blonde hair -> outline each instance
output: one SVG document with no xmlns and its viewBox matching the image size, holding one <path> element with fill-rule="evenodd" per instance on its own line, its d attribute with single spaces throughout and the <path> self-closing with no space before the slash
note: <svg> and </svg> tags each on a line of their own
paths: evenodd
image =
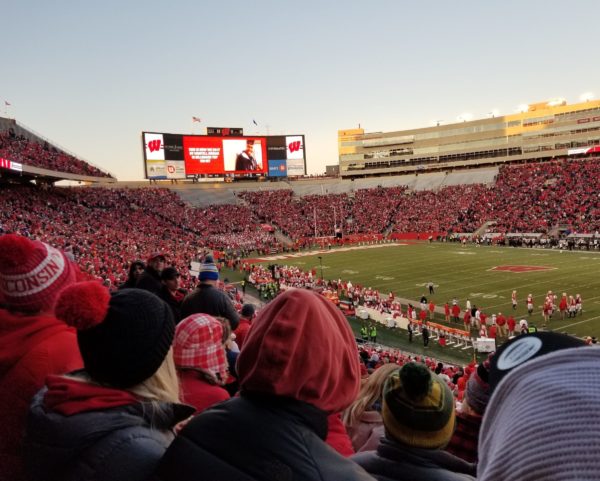
<svg viewBox="0 0 600 481">
<path fill-rule="evenodd" d="M 358 424 L 362 415 L 366 411 L 381 397 L 384 383 L 391 372 L 400 368 L 400 366 L 394 363 L 389 363 L 383 365 L 374 371 L 360 389 L 358 396 L 352 404 L 343 412 L 342 417 L 343 422 L 346 427 L 352 427 Z"/>
<path fill-rule="evenodd" d="M 179 382 L 173 356 L 173 349 L 171 347 L 161 365 L 153 375 L 144 381 L 134 386 L 123 390 L 130 392 L 140 398 L 143 406 L 150 411 L 149 419 L 152 426 L 160 424 L 160 420 L 164 419 L 168 412 L 161 406 L 161 402 L 172 403 L 180 403 Z M 100 383 L 91 378 L 87 372 L 73 374 L 64 376 L 80 382 L 110 387 L 110 384 L 104 383 Z"/>
<path fill-rule="evenodd" d="M 139 397 L 152 402 L 163 402 L 180 403 L 179 383 L 176 369 L 173 357 L 173 348 L 171 348 L 167 354 L 161 365 L 153 375 L 141 383 L 132 387 L 127 390 Z"/>
</svg>

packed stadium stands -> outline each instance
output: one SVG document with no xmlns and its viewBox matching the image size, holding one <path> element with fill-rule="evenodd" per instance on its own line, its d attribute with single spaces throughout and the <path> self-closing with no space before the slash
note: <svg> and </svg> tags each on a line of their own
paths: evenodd
<svg viewBox="0 0 600 481">
<path fill-rule="evenodd" d="M 134 189 L 72 188 L 39 189 L 34 186 L 15 186 L 3 187 L 5 203 L 0 216 L 0 228 L 2 232 L 13 232 L 44 241 L 61 248 L 68 248 L 86 272 L 108 280 L 114 285 L 125 281 L 128 264 L 135 259 L 144 259 L 153 251 L 165 252 L 171 262 L 181 267 L 184 278 L 188 281 L 187 268 L 192 260 L 200 257 L 204 248 L 237 250 L 240 254 L 255 250 L 267 252 L 278 245 L 272 234 L 263 231 L 245 207 L 229 205 L 202 209 L 189 208 L 172 192 L 165 189 Z"/>
<path fill-rule="evenodd" d="M 9 130 L 0 133 L 0 158 L 4 158 L 26 165 L 64 173 L 103 178 L 111 178 L 109 174 L 73 156 L 61 151 L 46 142 L 40 143 Z"/>
<path fill-rule="evenodd" d="M 305 270 L 295 266 L 266 266 L 254 264 L 251 256 L 298 249 L 318 243 L 377 241 L 405 234 L 438 233 L 442 236 L 457 232 L 472 233 L 483 229 L 503 235 L 522 232 L 548 234 L 559 225 L 573 232 L 594 233 L 600 230 L 600 165 L 598 159 L 566 160 L 478 170 L 384 178 L 347 180 L 325 179 L 292 182 L 223 184 L 173 184 L 168 187 L 58 187 L 15 176 L 2 178 L 3 208 L 0 212 L 0 238 L 23 237 L 1 235 L 13 232 L 58 247 L 84 271 L 114 292 L 127 280 L 131 261 L 162 258 L 181 275 L 180 303 L 186 290 L 197 286 L 191 271 L 193 262 L 202 260 L 216 269 L 206 256 L 208 250 L 229 267 L 238 269 L 263 300 L 269 301 L 291 287 L 306 288 L 320 293 L 334 303 L 341 299 L 353 309 L 368 309 L 388 319 L 407 318 L 409 336 L 420 336 L 428 349 L 429 335 L 441 346 L 445 346 L 447 332 L 474 346 L 468 322 L 465 331 L 427 323 L 423 306 L 419 312 L 399 297 L 341 279 L 324 279 L 315 268 Z M 490 384 L 477 376 L 487 376 L 490 361 L 461 367 L 377 344 L 376 316 L 372 324 L 359 326 L 363 342 L 358 349 L 365 386 L 391 365 L 423 370 L 448 393 L 448 415 L 456 410 L 457 428 L 444 453 L 473 475 L 476 467 L 468 463 L 478 460 L 477 435 L 489 398 Z M 0 155 L 21 163 L 56 171 L 101 178 L 109 175 L 53 147 L 9 132 L 0 135 Z M 377 447 L 356 435 L 357 419 L 346 412 L 343 425 L 338 411 L 332 418 L 339 424 L 337 433 L 332 427 L 326 442 L 343 455 Z M 356 345 L 349 332 L 348 349 L 356 359 Z M 566 343 L 584 345 L 584 341 L 570 337 Z M 434 319 L 435 304 L 429 303 L 430 321 Z M 464 424 L 475 426 L 475 431 L 466 434 Z M 2 261 L 15 266 L 6 251 Z M 341 436 L 346 448 L 341 448 L 334 436 Z M 359 466 L 366 458 L 360 454 L 354 459 Z M 92 298 L 83 300 L 86 306 L 98 302 Z M 176 450 L 181 433 L 169 450 Z M 329 368 L 324 362 L 318 365 L 319 371 Z M 294 290 L 280 296 L 291 298 Z M 497 338 L 510 343 L 502 333 Z M 316 349 L 327 358 L 326 349 Z M 302 358 L 304 370 L 309 355 Z M 330 306 L 317 312 L 331 312 Z M 35 463 L 44 457 L 32 456 Z"/>
<path fill-rule="evenodd" d="M 562 161 L 501 168 L 493 185 L 477 184 L 450 185 L 434 190 L 412 190 L 403 186 L 370 188 L 341 193 L 312 194 L 300 197 L 290 189 L 266 190 L 264 184 L 256 191 L 239 191 L 235 197 L 226 189 L 219 189 L 232 202 L 200 207 L 188 206 L 175 191 L 165 189 L 41 188 L 30 185 L 10 185 L 3 189 L 5 206 L 0 215 L 3 232 L 17 232 L 45 240 L 62 248 L 70 242 L 77 259 L 86 269 L 111 278 L 111 282 L 121 282 L 128 262 L 156 249 L 172 252 L 181 265 L 188 265 L 203 247 L 227 250 L 270 252 L 284 247 L 273 234 L 264 230 L 262 224 L 271 225 L 288 237 L 289 246 L 306 245 L 308 239 L 316 237 L 334 237 L 336 227 L 342 235 L 423 232 L 473 232 L 489 221 L 496 222 L 488 230 L 501 233 L 530 232 L 547 233 L 556 224 L 565 225 L 573 232 L 592 233 L 600 230 L 600 167 L 595 159 Z M 199 188 L 178 191 L 192 193 L 206 192 Z"/>
<path fill-rule="evenodd" d="M 448 175 L 446 185 L 442 185 L 443 176 L 431 173 L 424 182 L 406 190 L 400 187 L 360 189 L 349 195 L 345 193 L 298 197 L 290 190 L 248 192 L 240 194 L 258 217 L 272 222 L 293 238 L 315 235 L 319 236 L 332 235 L 334 223 L 346 233 L 384 233 L 389 227 L 392 232 L 473 232 L 488 221 L 495 221 L 494 231 L 502 233 L 513 232 L 533 232 L 546 233 L 557 224 L 567 224 L 572 232 L 592 233 L 600 229 L 598 199 L 597 193 L 600 185 L 597 159 L 579 160 L 564 159 L 554 162 L 501 167 L 497 175 L 495 184 L 491 182 L 494 171 L 486 170 L 487 177 L 475 174 Z M 488 182 L 456 184 L 461 178 L 470 181 L 484 179 Z M 436 190 L 422 187 L 436 185 Z"/>
</svg>

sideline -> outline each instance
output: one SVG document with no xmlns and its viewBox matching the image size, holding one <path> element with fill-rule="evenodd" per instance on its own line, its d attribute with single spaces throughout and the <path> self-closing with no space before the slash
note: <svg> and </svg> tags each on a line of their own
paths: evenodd
<svg viewBox="0 0 600 481">
<path fill-rule="evenodd" d="M 392 242 L 394 243 L 370 245 L 360 245 L 329 249 L 322 249 L 300 252 L 292 254 L 285 254 L 254 258 L 243 259 L 243 261 L 252 263 L 257 262 L 261 262 L 277 260 L 281 260 L 306 257 L 323 254 L 330 254 L 357 250 L 372 249 L 389 247 L 406 246 L 410 244 L 404 243 Z"/>
</svg>

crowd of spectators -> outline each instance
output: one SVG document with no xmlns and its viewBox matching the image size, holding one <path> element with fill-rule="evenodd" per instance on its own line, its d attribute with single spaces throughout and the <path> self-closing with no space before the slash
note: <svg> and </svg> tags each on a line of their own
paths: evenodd
<svg viewBox="0 0 600 481">
<path fill-rule="evenodd" d="M 486 361 L 461 368 L 371 344 L 359 348 L 347 322 L 331 300 L 336 296 L 394 315 L 406 315 L 394 295 L 345 281 L 321 279 L 317 271 L 281 266 L 270 269 L 248 263 L 241 266 L 253 284 L 275 284 L 284 291 L 250 320 L 241 350 L 230 333 L 238 324 L 237 313 L 211 312 L 197 308 L 202 304 L 221 305 L 226 296 L 215 289 L 219 280 L 218 266 L 204 254 L 207 247 L 225 255 L 280 248 L 277 239 L 261 225 L 266 221 L 287 226 L 289 235 L 311 236 L 300 224 L 311 220 L 321 234 L 342 218 L 352 233 L 378 229 L 459 230 L 495 217 L 499 229 L 550 228 L 553 222 L 569 223 L 575 230 L 598 229 L 598 169 L 588 162 L 563 161 L 553 164 L 501 169 L 496 186 L 457 186 L 434 192 L 374 189 L 352 195 L 328 195 L 294 199 L 290 192 L 243 194 L 249 206 L 187 207 L 172 191 L 157 189 L 45 188 L 23 185 L 4 186 L 0 230 L 21 235 L 0 235 L 0 288 L 2 292 L 0 390 L 2 421 L 7 434 L 0 443 L 1 470 L 16 481 L 26 478 L 52 480 L 88 477 L 100 480 L 275 479 L 421 480 L 582 479 L 600 468 L 594 441 L 599 434 L 594 407 L 600 399 L 598 372 L 599 351 L 570 336 L 544 332 L 515 337 Z M 202 257 L 199 279 L 206 286 L 181 300 L 181 322 L 156 295 L 140 289 L 112 289 L 126 280 L 131 261 L 146 258 L 160 263 L 162 283 L 173 279 L 162 274 L 169 270 L 192 288 L 189 265 Z M 524 212 L 530 202 L 530 216 L 524 221 L 506 198 L 514 192 L 528 192 L 513 199 Z M 516 360 L 514 354 L 535 345 L 535 352 Z M 520 181 L 524 174 L 535 178 L 532 189 Z M 70 354 L 62 363 L 54 362 L 59 353 Z M 513 449 L 507 463 L 506 445 Z M 299 215 L 288 223 L 293 210 Z"/>
<path fill-rule="evenodd" d="M 597 159 L 585 160 L 561 160 L 556 162 L 529 164 L 517 167 L 505 167 L 501 169 L 495 184 L 490 190 L 487 199 L 482 198 L 478 203 L 479 220 L 496 220 L 494 231 L 499 232 L 533 232 L 546 233 L 556 225 L 566 225 L 571 231 L 581 233 L 592 233 L 600 229 L 600 165 Z"/>
<path fill-rule="evenodd" d="M 465 232 L 472 232 L 483 224 L 478 218 L 474 206 L 487 191 L 486 185 L 478 184 L 471 185 L 449 186 L 437 191 L 420 191 L 408 193 L 401 198 L 392 219 L 394 232 L 448 232 L 452 231 Z"/>
<path fill-rule="evenodd" d="M 10 131 L 0 132 L 0 158 L 5 158 L 13 162 L 54 171 L 87 176 L 109 178 L 113 176 L 71 155 L 57 149 L 46 142 L 42 144 Z"/>
<path fill-rule="evenodd" d="M 351 214 L 351 203 L 347 194 L 310 195 L 298 198 L 293 196 L 292 190 L 277 190 L 273 191 L 241 192 L 240 196 L 260 219 L 266 222 L 275 224 L 281 231 L 292 239 L 297 240 L 301 238 L 314 236 L 318 237 L 335 235 L 335 225 L 340 226 Z"/>
<path fill-rule="evenodd" d="M 16 234 L 0 236 L 0 287 L 2 294 L 0 342 L 0 405 L 5 434 L 0 443 L 0 467 L 13 481 L 80 479 L 127 481 L 201 479 L 230 480 L 318 479 L 327 480 L 410 480 L 583 479 L 600 468 L 594 441 L 599 434 L 594 408 L 600 399 L 599 350 L 572 336 L 545 331 L 511 338 L 486 359 L 461 367 L 374 344 L 359 345 L 341 311 L 322 295 L 306 289 L 287 289 L 259 311 L 242 307 L 243 326 L 226 295 L 215 288 L 220 274 L 210 255 L 205 257 L 200 269 L 200 286 L 183 300 L 181 321 L 174 318 L 170 306 L 141 286 L 111 292 L 97 280 L 87 280 L 66 252 Z M 273 275 L 299 279 L 305 277 L 293 268 Z M 241 326 L 244 330 L 238 346 L 234 334 Z M 166 270 L 162 253 L 153 258 Z M 550 461 L 564 453 L 561 463 Z M 539 446 L 540 429 L 546 442 Z M 507 462 L 506 446 L 513 448 Z"/>
<path fill-rule="evenodd" d="M 114 286 L 126 281 L 128 264 L 158 249 L 170 257 L 169 261 L 180 268 L 184 288 L 191 282 L 187 267 L 206 249 L 222 251 L 230 258 L 242 258 L 253 252 L 264 254 L 280 251 L 285 248 L 268 228 L 270 224 L 287 234 L 300 247 L 316 235 L 333 237 L 337 230 L 345 236 L 379 234 L 391 228 L 392 232 L 472 232 L 488 220 L 496 221 L 490 230 L 500 232 L 546 232 L 555 224 L 566 225 L 574 232 L 594 232 L 600 230 L 600 166 L 593 160 L 564 160 L 553 163 L 533 164 L 502 168 L 494 186 L 474 185 L 452 186 L 436 191 L 409 192 L 402 188 L 379 188 L 360 190 L 350 194 L 313 195 L 296 199 L 290 190 L 246 192 L 240 194 L 246 205 L 220 205 L 198 208 L 188 206 L 173 192 L 167 189 L 37 188 L 30 186 L 11 186 L 4 188 L 4 208 L 0 214 L 2 232 L 17 232 L 67 249 L 85 270 Z"/>
<path fill-rule="evenodd" d="M 273 234 L 261 230 L 260 224 L 251 222 L 251 213 L 240 206 L 214 206 L 203 209 L 196 209 L 185 205 L 174 192 L 164 189 L 55 188 L 41 189 L 30 186 L 10 186 L 3 189 L 4 207 L 0 213 L 0 231 L 17 233 L 46 242 L 66 250 L 78 263 L 83 270 L 115 287 L 126 281 L 129 265 L 135 259 L 145 260 L 151 252 L 159 251 L 165 255 L 168 263 L 177 266 L 180 271 L 183 287 L 190 287 L 192 280 L 188 270 L 191 262 L 201 258 L 205 249 L 213 249 L 223 253 L 241 256 L 250 251 L 267 253 L 279 245 Z"/>
<path fill-rule="evenodd" d="M 573 232 L 590 233 L 600 230 L 600 165 L 596 159 L 576 160 L 563 159 L 558 161 L 501 167 L 494 185 L 477 184 L 449 186 L 433 191 L 410 191 L 403 187 L 361 189 L 353 193 L 332 194 L 295 197 L 292 190 L 244 192 L 240 194 L 258 218 L 274 224 L 294 240 L 306 237 L 333 236 L 336 228 L 345 235 L 361 233 L 408 232 L 473 232 L 489 221 L 493 221 L 492 232 L 504 233 L 536 232 L 545 234 L 558 225 L 566 225 Z"/>
</svg>

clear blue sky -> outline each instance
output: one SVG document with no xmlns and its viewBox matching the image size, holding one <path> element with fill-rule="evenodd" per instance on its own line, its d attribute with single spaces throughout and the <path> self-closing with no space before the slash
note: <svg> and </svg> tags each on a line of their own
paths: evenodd
<svg viewBox="0 0 600 481">
<path fill-rule="evenodd" d="M 120 180 L 143 178 L 140 131 L 191 132 L 191 116 L 201 116 L 203 123 L 194 125 L 194 133 L 203 133 L 206 126 L 241 126 L 249 133 L 295 133 L 305 133 L 309 173 L 322 173 L 325 165 L 337 163 L 337 130 L 360 125 L 370 132 L 429 126 L 433 120 L 455 121 L 464 111 L 483 118 L 492 108 L 509 115 L 520 104 L 562 97 L 575 104 L 584 91 L 600 95 L 600 67 L 598 60 L 600 1 L 489 0 L 485 1 L 276 1 L 63 1 L 18 1 L 0 3 L 2 38 L 0 45 L 0 114 L 4 115 L 4 99 L 12 103 L 7 114 L 81 157 L 116 174 Z"/>
</svg>

